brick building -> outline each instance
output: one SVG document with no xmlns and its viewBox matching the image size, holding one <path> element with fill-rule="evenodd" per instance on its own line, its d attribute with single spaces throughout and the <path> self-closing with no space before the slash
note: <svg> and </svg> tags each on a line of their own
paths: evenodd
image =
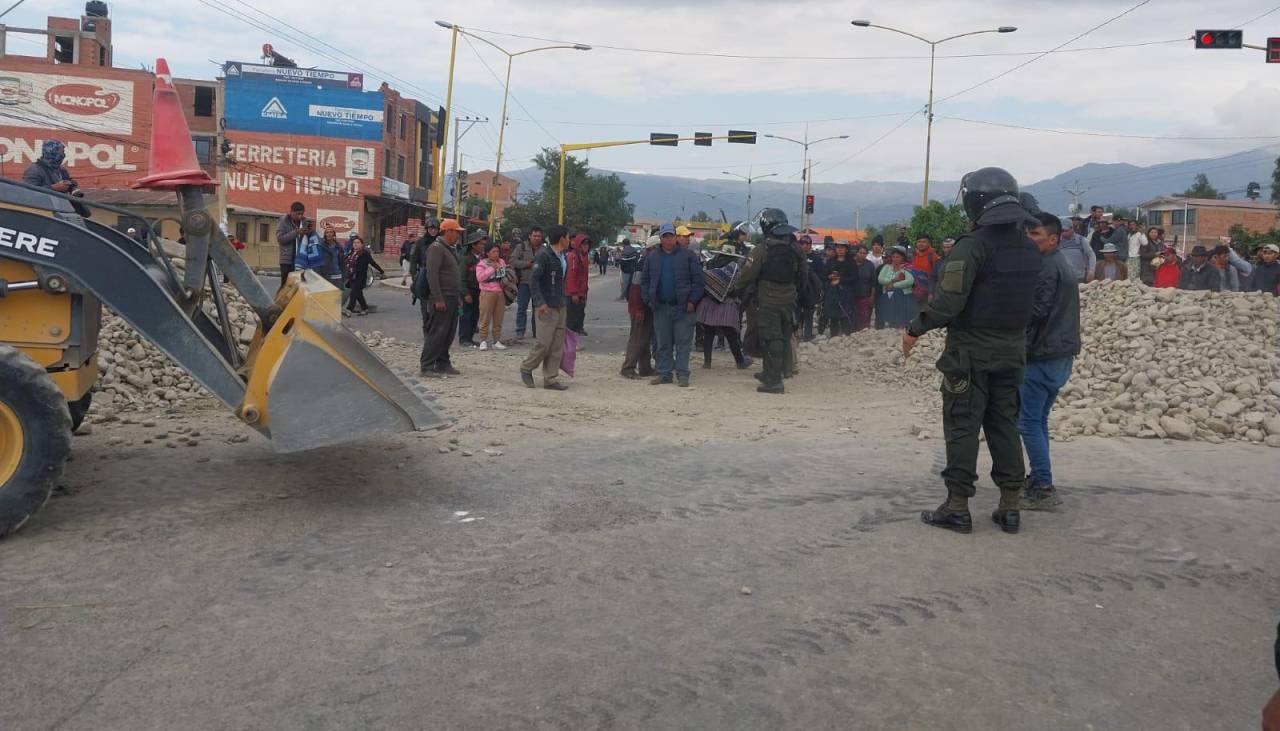
<svg viewBox="0 0 1280 731">
<path fill-rule="evenodd" d="M 341 232 L 360 231 L 375 248 L 417 234 L 428 203 L 436 201 L 433 176 L 439 114 L 385 86 L 374 92 L 363 92 L 363 74 L 227 62 L 223 76 L 215 79 L 174 79 L 199 162 L 221 186 L 210 190 L 209 206 L 224 218 L 229 231 L 250 246 L 245 258 L 270 263 L 274 244 L 273 222 L 293 200 L 302 200 L 317 221 L 333 223 Z M 176 223 L 158 221 L 177 214 L 176 205 L 166 205 L 162 197 L 129 190 L 136 180 L 148 174 L 154 76 L 148 70 L 113 68 L 112 24 L 106 3 L 92 0 L 80 18 L 49 17 L 45 28 L 0 27 L 0 176 L 16 180 L 39 155 L 43 141 L 55 138 L 67 143 L 67 166 L 89 199 L 127 209 L 126 216 L 102 211 L 94 219 L 124 229 L 143 220 L 159 227 L 163 236 L 177 237 Z M 218 118 L 227 120 L 225 133 L 219 129 Z M 352 104 L 353 96 L 370 103 Z"/>
<path fill-rule="evenodd" d="M 494 170 L 482 170 L 474 172 L 470 172 L 466 180 L 468 190 L 467 195 L 476 197 L 487 201 L 490 200 L 491 185 L 496 197 L 494 201 L 494 216 L 501 221 L 504 210 L 515 204 L 519 186 L 518 181 L 504 175 L 497 174 L 497 183 L 493 183 L 495 174 Z"/>
<path fill-rule="evenodd" d="M 1277 226 L 1280 207 L 1268 202 L 1239 199 L 1223 200 L 1164 196 L 1144 203 L 1140 207 L 1145 213 L 1147 225 L 1162 227 L 1166 233 L 1166 239 L 1171 241 L 1176 237 L 1184 251 L 1197 244 L 1208 246 L 1218 245 L 1220 237 L 1228 236 L 1231 226 L 1241 225 L 1247 230 L 1257 232 L 1269 232 Z"/>
</svg>

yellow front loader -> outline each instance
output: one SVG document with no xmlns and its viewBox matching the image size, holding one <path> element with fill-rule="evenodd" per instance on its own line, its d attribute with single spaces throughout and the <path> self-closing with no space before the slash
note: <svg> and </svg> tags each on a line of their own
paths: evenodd
<svg viewBox="0 0 1280 731">
<path fill-rule="evenodd" d="M 341 323 L 340 292 L 319 276 L 293 274 L 276 295 L 270 295 L 226 239 L 207 210 L 202 190 L 212 182 L 199 168 L 164 59 L 158 60 L 150 174 L 139 185 L 176 192 L 186 241 L 184 267 L 178 268 L 152 234 L 141 243 L 80 213 L 92 208 L 129 212 L 87 203 L 64 194 L 0 179 L 0 538 L 21 527 L 47 499 L 69 453 L 72 432 L 87 412 L 98 375 L 97 346 L 103 304 L 173 360 L 248 425 L 270 439 L 279 452 L 301 451 L 376 434 L 439 428 L 447 424 L 420 383 L 398 376 Z M 220 274 L 224 275 L 254 311 L 260 323 L 247 351 L 243 351 L 228 315 Z"/>
</svg>

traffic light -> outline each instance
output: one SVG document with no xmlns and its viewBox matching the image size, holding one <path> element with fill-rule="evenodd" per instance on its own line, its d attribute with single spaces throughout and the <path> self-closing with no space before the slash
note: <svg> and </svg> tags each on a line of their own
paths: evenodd
<svg viewBox="0 0 1280 731">
<path fill-rule="evenodd" d="M 713 135 L 709 133 L 698 132 L 694 134 L 695 139 L 693 143 L 697 146 L 712 146 L 712 139 Z"/>
<path fill-rule="evenodd" d="M 679 138 L 678 134 L 664 133 L 650 133 L 650 144 L 660 146 L 678 146 Z"/>
<path fill-rule="evenodd" d="M 805 196 L 805 214 L 814 214 L 814 208 L 815 196 L 810 194 Z"/>
<path fill-rule="evenodd" d="M 756 132 L 752 131 L 729 130 L 728 137 L 728 142 L 732 143 L 749 144 L 756 144 Z"/>
<path fill-rule="evenodd" d="M 1197 30 L 1195 36 L 1196 49 L 1241 49 L 1243 45 L 1243 33 L 1239 30 Z"/>
<path fill-rule="evenodd" d="M 440 106 L 437 112 L 437 123 L 435 129 L 435 144 L 437 148 L 445 146 L 445 131 L 447 115 L 446 107 Z M 391 120 L 386 120 L 386 124 L 391 124 Z"/>
<path fill-rule="evenodd" d="M 457 186 L 459 202 L 466 199 L 468 195 L 468 171 L 457 171 Z"/>
<path fill-rule="evenodd" d="M 1266 59 L 1267 63 L 1280 63 L 1280 37 L 1270 37 L 1267 39 L 1266 50 L 1267 55 Z"/>
</svg>

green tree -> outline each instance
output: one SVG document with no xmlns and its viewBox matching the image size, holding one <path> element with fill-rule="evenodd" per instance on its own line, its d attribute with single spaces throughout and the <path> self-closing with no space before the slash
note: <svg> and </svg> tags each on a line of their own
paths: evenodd
<svg viewBox="0 0 1280 731">
<path fill-rule="evenodd" d="M 1280 239 L 1280 228 L 1274 228 L 1269 232 L 1248 231 L 1242 224 L 1234 224 L 1229 229 L 1228 233 L 1232 240 L 1243 244 L 1250 254 L 1256 253 L 1259 247 L 1265 244 L 1272 243 Z"/>
<path fill-rule="evenodd" d="M 1280 206 L 1280 157 L 1278 157 L 1272 177 L 1271 190 L 1271 202 Z"/>
<path fill-rule="evenodd" d="M 957 237 L 968 230 L 968 221 L 961 205 L 947 206 L 937 201 L 930 201 L 927 206 L 916 206 L 907 229 L 907 237 L 913 241 L 921 235 L 929 234 L 937 247 L 944 239 Z"/>
<path fill-rule="evenodd" d="M 626 184 L 616 175 L 590 175 L 588 163 L 571 156 L 566 156 L 565 183 L 565 222 L 572 230 L 588 234 L 593 242 L 609 240 L 632 218 L 634 206 L 627 202 Z M 530 194 L 524 202 L 506 209 L 502 226 L 504 236 L 517 227 L 527 231 L 532 225 L 548 226 L 556 222 L 560 184 L 560 152 L 553 148 L 544 148 L 534 159 L 534 163 L 544 172 L 541 190 Z"/>
<path fill-rule="evenodd" d="M 487 199 L 473 195 L 469 195 L 463 199 L 461 209 L 464 215 L 471 217 L 482 219 L 487 221 L 490 209 L 490 203 Z"/>
<path fill-rule="evenodd" d="M 1185 191 L 1184 195 L 1189 198 L 1214 199 L 1223 199 L 1226 197 L 1220 194 L 1210 183 L 1206 175 L 1201 173 L 1194 178 L 1193 185 Z"/>
<path fill-rule="evenodd" d="M 693 222 L 709 222 L 712 220 L 709 214 L 704 211 L 700 210 L 692 216 L 690 220 Z"/>
</svg>

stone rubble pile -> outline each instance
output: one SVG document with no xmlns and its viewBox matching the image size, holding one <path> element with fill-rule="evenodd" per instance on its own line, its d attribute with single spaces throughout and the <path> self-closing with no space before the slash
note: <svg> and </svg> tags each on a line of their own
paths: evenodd
<svg viewBox="0 0 1280 731">
<path fill-rule="evenodd" d="M 210 394 L 166 355 L 142 337 L 114 313 L 104 309 L 99 341 L 99 363 L 101 374 L 94 393 L 91 413 L 100 420 L 109 419 L 120 412 L 166 410 L 181 406 L 191 400 L 213 398 Z M 222 287 L 227 303 L 228 315 L 243 351 L 247 347 L 256 333 L 257 318 L 245 300 L 228 283 Z M 400 348 L 406 345 L 378 331 L 368 333 L 356 332 L 365 344 L 376 349 Z M 170 242 L 162 242 L 180 276 L 185 267 L 181 246 Z M 216 313 L 212 301 L 207 298 L 202 307 L 216 322 Z"/>
<path fill-rule="evenodd" d="M 1073 376 L 1061 393 L 1050 419 L 1050 432 L 1056 440 L 1089 435 L 1194 440 L 1216 443 L 1234 440 L 1280 447 L 1280 354 L 1277 350 L 1280 315 L 1276 298 L 1264 294 L 1210 293 L 1151 288 L 1128 282 L 1089 284 L 1081 288 L 1083 349 L 1075 362 Z M 900 332 L 879 331 L 801 345 L 800 367 L 845 374 L 888 387 L 937 391 L 939 377 L 933 365 L 942 347 L 942 334 L 933 332 L 921 339 L 910 360 L 903 364 L 900 352 Z"/>
</svg>

